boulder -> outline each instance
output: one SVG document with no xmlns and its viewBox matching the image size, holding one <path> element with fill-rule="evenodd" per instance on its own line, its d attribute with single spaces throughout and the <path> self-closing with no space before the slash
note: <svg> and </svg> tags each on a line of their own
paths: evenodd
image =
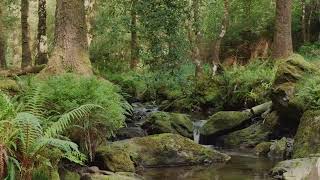
<svg viewBox="0 0 320 180">
<path fill-rule="evenodd" d="M 294 134 L 299 124 L 300 117 L 302 116 L 303 110 L 303 102 L 301 102 L 295 97 L 297 82 L 302 79 L 305 74 L 313 73 L 317 71 L 313 65 L 305 61 L 303 57 L 297 54 L 294 54 L 285 60 L 281 61 L 278 66 L 276 75 L 274 83 L 272 89 L 271 98 L 273 102 L 274 108 L 278 111 L 281 120 L 280 124 L 281 124 L 280 128 L 282 129 L 284 133 Z"/>
<path fill-rule="evenodd" d="M 317 166 L 317 162 L 319 158 L 315 157 L 311 157 L 309 158 L 305 158 L 288 160 L 280 162 L 271 170 L 270 174 L 274 179 L 289 180 L 315 180 L 319 179 L 319 175 L 317 178 L 309 178 L 314 175 L 312 173 L 313 169 Z"/>
<path fill-rule="evenodd" d="M 143 129 L 139 127 L 127 127 L 119 129 L 116 135 L 116 139 L 118 140 L 131 139 L 129 138 L 139 137 L 143 137 L 147 135 Z"/>
<path fill-rule="evenodd" d="M 273 141 L 270 147 L 270 152 L 269 150 L 268 156 L 273 159 L 287 159 L 291 158 L 292 154 L 293 140 L 294 139 L 288 138 L 283 137 L 282 139 Z"/>
<path fill-rule="evenodd" d="M 260 143 L 256 146 L 254 150 L 256 155 L 259 156 L 267 156 L 270 151 L 270 147 L 272 144 L 272 142 L 263 142 L 261 143 Z"/>
<path fill-rule="evenodd" d="M 293 153 L 293 157 L 296 158 L 308 157 L 311 154 L 315 154 L 320 153 L 320 112 L 319 110 L 317 111 L 306 111 L 301 119 L 301 121 L 299 126 L 295 137 L 295 141 Z"/>
<path fill-rule="evenodd" d="M 234 148 L 242 147 L 251 148 L 255 147 L 259 143 L 267 141 L 271 139 L 276 131 L 278 126 L 278 120 L 279 118 L 276 112 L 271 112 L 271 113 L 267 115 L 265 119 L 263 121 L 259 121 L 256 123 L 244 129 L 239 130 L 231 133 L 227 135 L 221 137 L 219 140 L 222 145 L 227 147 Z"/>
<path fill-rule="evenodd" d="M 176 113 L 160 112 L 154 112 L 150 114 L 150 115 L 143 124 L 142 127 L 149 135 L 159 134 L 164 133 L 168 133 L 179 134 L 185 137 L 192 138 L 193 136 L 193 123 L 187 115 L 183 114 Z"/>
<path fill-rule="evenodd" d="M 231 158 L 227 155 L 195 143 L 191 140 L 180 135 L 167 133 L 168 134 L 161 134 L 138 138 L 134 138 L 126 140 L 114 142 L 104 146 L 99 147 L 96 154 L 95 163 L 102 169 L 110 170 L 114 172 L 122 171 L 127 172 L 134 172 L 137 167 L 158 167 L 169 166 L 190 165 L 194 165 L 218 163 L 222 163 L 227 161 Z"/>
</svg>

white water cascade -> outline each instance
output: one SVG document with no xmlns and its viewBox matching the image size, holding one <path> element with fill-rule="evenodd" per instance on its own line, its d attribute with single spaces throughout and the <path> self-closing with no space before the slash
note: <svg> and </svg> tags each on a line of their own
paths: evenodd
<svg viewBox="0 0 320 180">
<path fill-rule="evenodd" d="M 194 142 L 195 142 L 199 144 L 200 138 L 200 130 L 202 126 L 203 128 L 204 124 L 208 121 L 206 120 L 201 120 L 193 122 L 193 132 Z"/>
</svg>

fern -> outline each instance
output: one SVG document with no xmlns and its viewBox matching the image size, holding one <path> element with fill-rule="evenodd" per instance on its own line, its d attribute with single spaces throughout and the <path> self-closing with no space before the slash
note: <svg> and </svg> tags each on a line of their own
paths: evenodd
<svg viewBox="0 0 320 180">
<path fill-rule="evenodd" d="M 78 120 L 79 119 L 84 118 L 89 115 L 92 110 L 98 108 L 104 109 L 100 106 L 92 104 L 85 104 L 87 105 L 83 105 L 69 112 L 62 115 L 57 122 L 53 123 L 46 131 L 45 133 L 45 137 L 54 137 L 59 134 L 66 130 L 74 120 Z"/>
<path fill-rule="evenodd" d="M 39 85 L 30 90 L 30 93 L 25 96 L 26 100 L 23 111 L 26 112 L 28 112 L 40 118 L 43 117 L 43 116 L 46 111 L 44 107 L 45 99 L 46 99 L 43 86 Z"/>
</svg>

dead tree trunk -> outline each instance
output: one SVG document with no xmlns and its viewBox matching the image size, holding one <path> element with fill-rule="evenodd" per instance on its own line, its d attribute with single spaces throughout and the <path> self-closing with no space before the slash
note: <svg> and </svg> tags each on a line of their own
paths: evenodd
<svg viewBox="0 0 320 180">
<path fill-rule="evenodd" d="M 291 23 L 292 19 L 291 16 L 292 0 L 277 0 L 276 3 L 276 18 L 275 27 L 274 40 L 274 44 L 272 56 L 275 59 L 287 58 L 288 57 L 293 53 L 292 40 Z"/>
<path fill-rule="evenodd" d="M 32 65 L 32 60 L 30 47 L 29 34 L 28 14 L 29 12 L 29 0 L 21 0 L 21 22 L 22 40 L 22 59 L 21 68 L 25 68 Z"/>
<path fill-rule="evenodd" d="M 139 52 L 138 43 L 137 26 L 137 12 L 136 8 L 137 0 L 132 0 L 131 11 L 131 56 L 130 67 L 131 69 L 135 69 L 137 66 L 139 62 Z"/>
<path fill-rule="evenodd" d="M 55 43 L 52 55 L 48 62 L 47 67 L 41 73 L 55 74 L 59 74 L 69 72 L 77 73 L 78 74 L 89 75 L 93 74 L 92 69 L 91 63 L 89 57 L 87 37 L 87 29 L 85 15 L 85 11 L 84 0 L 57 0 L 56 9 L 55 34 Z"/>
<path fill-rule="evenodd" d="M 213 77 L 217 72 L 218 68 L 219 67 L 221 63 L 220 58 L 220 52 L 222 39 L 223 39 L 227 31 L 228 22 L 229 16 L 229 2 L 228 0 L 224 0 L 224 11 L 223 20 L 221 26 L 221 31 L 219 35 L 214 44 L 212 51 L 213 51 L 212 64 L 212 73 Z"/>
<path fill-rule="evenodd" d="M 46 19 L 47 15 L 46 8 L 46 0 L 39 0 L 38 3 L 38 16 L 39 18 L 38 23 L 37 46 L 37 54 L 36 63 L 37 65 L 46 64 L 48 60 L 47 40 L 46 27 Z"/>
</svg>

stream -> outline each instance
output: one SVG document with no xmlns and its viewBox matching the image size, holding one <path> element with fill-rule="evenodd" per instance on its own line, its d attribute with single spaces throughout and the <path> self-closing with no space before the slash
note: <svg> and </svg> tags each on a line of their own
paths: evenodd
<svg viewBox="0 0 320 180">
<path fill-rule="evenodd" d="M 253 152 L 244 152 L 240 150 L 236 149 L 230 150 L 223 149 L 219 149 L 219 151 L 227 154 L 232 157 L 228 163 L 224 164 L 217 164 L 210 166 L 194 166 L 178 167 L 156 168 L 148 168 L 138 174 L 142 175 L 146 180 L 271 180 L 268 174 L 270 169 L 278 162 L 269 159 L 255 156 Z M 153 106 L 144 106 L 140 104 L 135 104 L 134 108 L 136 112 L 133 114 L 138 114 L 138 116 L 146 116 L 150 113 L 159 110 Z M 201 118 L 191 117 L 194 121 L 194 141 L 198 144 L 200 134 L 199 129 L 207 122 L 204 120 L 198 120 L 200 119 L 204 119 L 202 116 Z M 141 120 L 141 117 L 136 119 Z M 207 148 L 213 148 L 212 146 Z"/>
<path fill-rule="evenodd" d="M 228 154 L 233 158 L 226 164 L 224 164 L 209 166 L 199 166 L 181 167 L 159 168 L 145 169 L 145 171 L 140 174 L 147 180 L 271 180 L 268 174 L 269 170 L 274 166 L 276 162 L 265 158 L 256 157 L 249 154 L 243 153 L 236 151 L 225 151 L 221 151 Z"/>
</svg>

